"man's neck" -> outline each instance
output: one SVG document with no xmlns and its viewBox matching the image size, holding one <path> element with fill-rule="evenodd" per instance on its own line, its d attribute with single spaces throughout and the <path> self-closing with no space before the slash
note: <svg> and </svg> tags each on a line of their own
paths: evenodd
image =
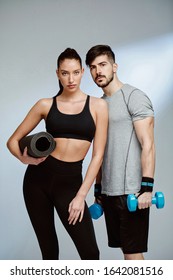
<svg viewBox="0 0 173 280">
<path fill-rule="evenodd" d="M 107 96 L 111 96 L 115 93 L 121 88 L 122 88 L 123 84 L 121 81 L 116 78 L 106 87 L 101 89 L 103 90 L 105 95 Z"/>
</svg>

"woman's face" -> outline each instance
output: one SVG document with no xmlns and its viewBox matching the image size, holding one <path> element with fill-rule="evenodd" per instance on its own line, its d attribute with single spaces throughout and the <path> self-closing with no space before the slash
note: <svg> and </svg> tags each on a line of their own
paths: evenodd
<svg viewBox="0 0 173 280">
<path fill-rule="evenodd" d="M 79 61 L 75 59 L 65 59 L 60 63 L 59 67 L 56 72 L 59 79 L 65 91 L 68 91 L 73 92 L 79 89 L 80 85 L 81 79 L 83 75 L 84 70 L 81 66 Z"/>
</svg>

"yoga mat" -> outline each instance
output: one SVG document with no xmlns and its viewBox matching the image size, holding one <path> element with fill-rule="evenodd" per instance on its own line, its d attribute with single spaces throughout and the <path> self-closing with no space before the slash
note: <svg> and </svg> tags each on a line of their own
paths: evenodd
<svg viewBox="0 0 173 280">
<path fill-rule="evenodd" d="M 19 141 L 19 146 L 22 153 L 23 153 L 25 147 L 27 147 L 27 151 L 28 155 L 29 155 L 36 158 L 48 156 L 55 148 L 56 147 L 56 143 L 52 135 L 46 132 L 40 132 L 30 135 L 28 135 L 23 138 Z"/>
</svg>

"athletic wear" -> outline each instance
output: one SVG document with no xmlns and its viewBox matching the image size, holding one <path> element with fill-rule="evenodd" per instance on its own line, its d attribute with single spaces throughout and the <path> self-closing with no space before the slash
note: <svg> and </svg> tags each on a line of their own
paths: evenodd
<svg viewBox="0 0 173 280">
<path fill-rule="evenodd" d="M 117 196 L 110 196 L 102 195 L 102 202 L 104 210 L 105 218 L 107 229 L 108 240 L 108 244 L 110 247 L 121 248 L 124 254 L 132 254 L 136 253 L 147 252 L 148 237 L 149 223 L 149 208 L 139 210 L 138 208 L 135 212 L 130 212 L 127 207 L 127 195 Z"/>
<path fill-rule="evenodd" d="M 92 142 L 93 139 L 95 134 L 96 127 L 90 111 L 89 104 L 90 96 L 87 96 L 87 97 L 84 108 L 83 109 L 80 113 L 76 114 L 65 114 L 59 111 L 57 104 L 56 97 L 53 98 L 53 102 L 50 110 L 47 117 L 46 122 L 46 130 L 55 138 L 69 138 L 86 140 L 90 142 Z"/>
<path fill-rule="evenodd" d="M 64 226 L 71 237 L 77 249 L 81 259 L 90 260 L 99 259 L 99 252 L 96 241 L 92 220 L 86 202 L 85 205 L 84 215 L 81 222 L 78 221 L 75 225 L 69 225 L 68 220 L 69 214 L 68 210 L 69 204 L 75 196 L 82 183 L 82 161 L 74 162 L 65 162 L 58 160 L 51 156 L 48 156 L 46 160 L 38 165 L 29 165 L 25 173 L 23 189 L 24 189 L 24 196 L 27 209 L 39 243 L 43 259 L 48 260 L 52 260 L 59 259 L 59 248 L 54 221 L 54 208 L 55 208 Z"/>
<path fill-rule="evenodd" d="M 154 117 L 153 107 L 150 100 L 144 92 L 125 83 L 122 88 L 109 97 L 105 95 L 102 97 L 108 102 L 109 112 L 109 120 L 108 137 L 102 167 L 102 183 L 103 205 L 106 223 L 108 238 L 108 245 L 111 247 L 121 247 L 124 253 L 129 254 L 146 252 L 147 250 L 149 218 L 149 208 L 142 210 L 137 209 L 135 212 L 129 212 L 127 208 L 127 194 L 136 193 L 140 190 L 141 186 L 142 173 L 141 160 L 141 146 L 138 140 L 134 129 L 133 122 L 149 117 Z"/>
<path fill-rule="evenodd" d="M 102 168 L 102 193 L 113 196 L 134 193 L 138 192 L 141 187 L 141 180 L 142 176 L 141 167 L 141 146 L 138 140 L 133 126 L 133 122 L 149 117 L 154 117 L 154 111 L 151 102 L 147 95 L 140 90 L 125 83 L 122 88 L 115 93 L 110 97 L 104 95 L 103 98 L 107 101 L 109 109 L 109 120 L 108 137 Z"/>
</svg>

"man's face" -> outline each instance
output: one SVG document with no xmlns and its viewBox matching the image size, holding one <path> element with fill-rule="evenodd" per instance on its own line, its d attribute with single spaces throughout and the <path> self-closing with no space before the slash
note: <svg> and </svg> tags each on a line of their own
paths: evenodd
<svg viewBox="0 0 173 280">
<path fill-rule="evenodd" d="M 112 81 L 114 78 L 114 74 L 116 71 L 116 69 L 117 65 L 109 60 L 107 56 L 108 55 L 101 55 L 97 57 L 96 57 L 89 67 L 90 67 L 90 72 L 94 81 L 99 87 L 104 88 L 108 86 Z"/>
</svg>

